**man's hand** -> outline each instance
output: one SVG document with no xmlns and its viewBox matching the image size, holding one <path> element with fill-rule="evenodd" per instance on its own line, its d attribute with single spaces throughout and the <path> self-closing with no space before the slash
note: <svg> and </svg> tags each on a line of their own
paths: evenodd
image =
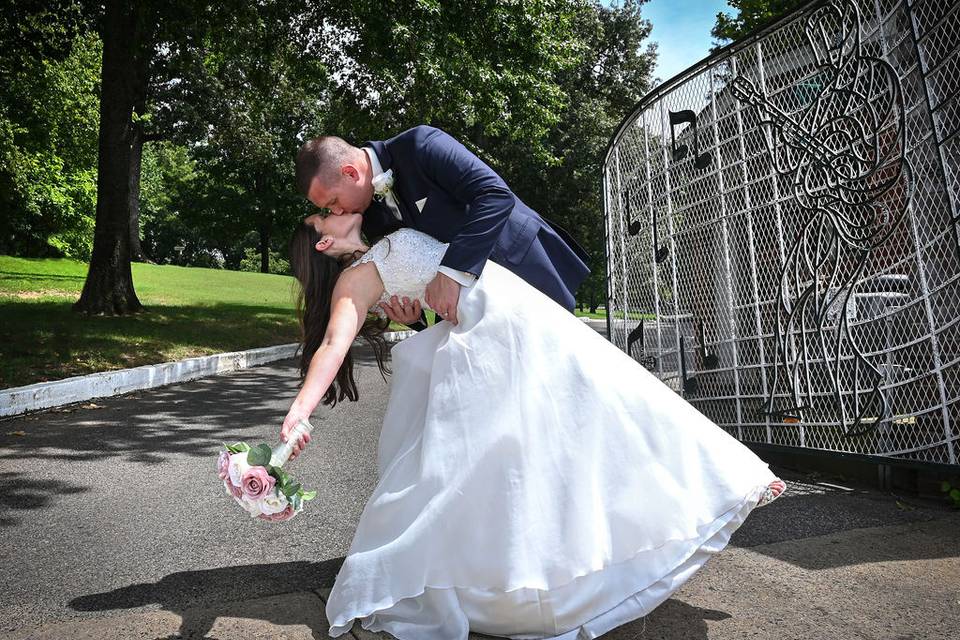
<svg viewBox="0 0 960 640">
<path fill-rule="evenodd" d="M 390 320 L 408 326 L 419 320 L 422 312 L 421 305 L 419 300 L 414 300 L 412 303 L 408 297 L 403 297 L 402 301 L 398 300 L 398 296 L 393 296 L 388 303 L 380 303 L 380 308 L 384 310 Z"/>
<path fill-rule="evenodd" d="M 310 419 L 310 415 L 304 412 L 295 405 L 292 406 L 283 422 L 280 438 L 281 442 L 287 442 L 289 436 L 298 423 L 301 418 L 307 421 Z M 306 444 L 310 442 L 311 438 L 310 434 L 303 434 L 294 445 L 293 451 L 289 459 L 292 460 L 305 448 Z"/>
<path fill-rule="evenodd" d="M 448 276 L 442 273 L 437 273 L 436 277 L 427 285 L 425 293 L 425 301 L 432 308 L 444 319 L 455 325 L 458 323 L 457 308 L 460 290 L 460 284 Z"/>
</svg>

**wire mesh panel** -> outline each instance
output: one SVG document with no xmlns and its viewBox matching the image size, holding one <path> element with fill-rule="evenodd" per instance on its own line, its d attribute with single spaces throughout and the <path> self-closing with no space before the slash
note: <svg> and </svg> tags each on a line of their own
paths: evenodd
<svg viewBox="0 0 960 640">
<path fill-rule="evenodd" d="M 741 440 L 956 465 L 960 420 L 960 232 L 960 2 L 933 0 L 831 0 L 814 3 L 692 68 L 647 96 L 614 136 L 607 155 L 604 175 L 611 339 L 710 418 Z"/>
</svg>

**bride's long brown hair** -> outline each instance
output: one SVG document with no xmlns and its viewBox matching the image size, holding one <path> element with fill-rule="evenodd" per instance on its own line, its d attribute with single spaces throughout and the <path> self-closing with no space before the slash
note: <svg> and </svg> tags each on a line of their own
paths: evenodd
<svg viewBox="0 0 960 640">
<path fill-rule="evenodd" d="M 346 266 L 356 259 L 357 254 L 347 255 L 337 259 L 316 250 L 315 245 L 322 237 L 311 224 L 301 223 L 295 230 L 290 242 L 289 253 L 291 270 L 299 286 L 296 307 L 301 329 L 301 346 L 299 368 L 301 384 L 306 375 L 312 358 L 321 344 L 330 320 L 333 290 L 340 275 Z M 359 396 L 353 372 L 352 348 L 346 354 L 334 380 L 323 396 L 322 403 L 332 406 L 346 398 L 355 402 Z M 369 313 L 359 333 L 370 344 L 373 349 L 381 375 L 385 376 L 390 372 L 385 364 L 386 344 L 383 334 L 390 321 Z"/>
</svg>

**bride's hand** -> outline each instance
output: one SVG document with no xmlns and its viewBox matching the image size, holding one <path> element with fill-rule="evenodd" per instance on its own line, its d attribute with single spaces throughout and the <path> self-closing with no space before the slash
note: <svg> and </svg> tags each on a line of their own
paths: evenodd
<svg viewBox="0 0 960 640">
<path fill-rule="evenodd" d="M 287 442 L 289 436 L 301 419 L 309 422 L 310 416 L 296 407 L 292 407 L 283 422 L 280 438 L 282 442 Z M 310 434 L 303 434 L 295 444 L 289 460 L 294 460 L 311 440 Z"/>
<path fill-rule="evenodd" d="M 388 303 L 380 303 L 380 307 L 386 314 L 391 321 L 408 326 L 420 320 L 422 308 L 419 300 L 415 300 L 411 303 L 410 298 L 404 297 L 401 302 L 397 296 L 393 296 Z"/>
</svg>

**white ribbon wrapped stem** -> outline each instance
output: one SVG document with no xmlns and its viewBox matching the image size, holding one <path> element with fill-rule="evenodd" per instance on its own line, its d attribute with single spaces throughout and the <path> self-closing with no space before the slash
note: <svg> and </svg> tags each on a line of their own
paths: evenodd
<svg viewBox="0 0 960 640">
<path fill-rule="evenodd" d="M 272 466 L 281 467 L 286 463 L 290 456 L 296 443 L 302 435 L 311 433 L 313 429 L 313 425 L 301 418 L 295 427 L 289 434 L 286 442 L 280 444 L 273 448 L 270 463 Z"/>
</svg>

